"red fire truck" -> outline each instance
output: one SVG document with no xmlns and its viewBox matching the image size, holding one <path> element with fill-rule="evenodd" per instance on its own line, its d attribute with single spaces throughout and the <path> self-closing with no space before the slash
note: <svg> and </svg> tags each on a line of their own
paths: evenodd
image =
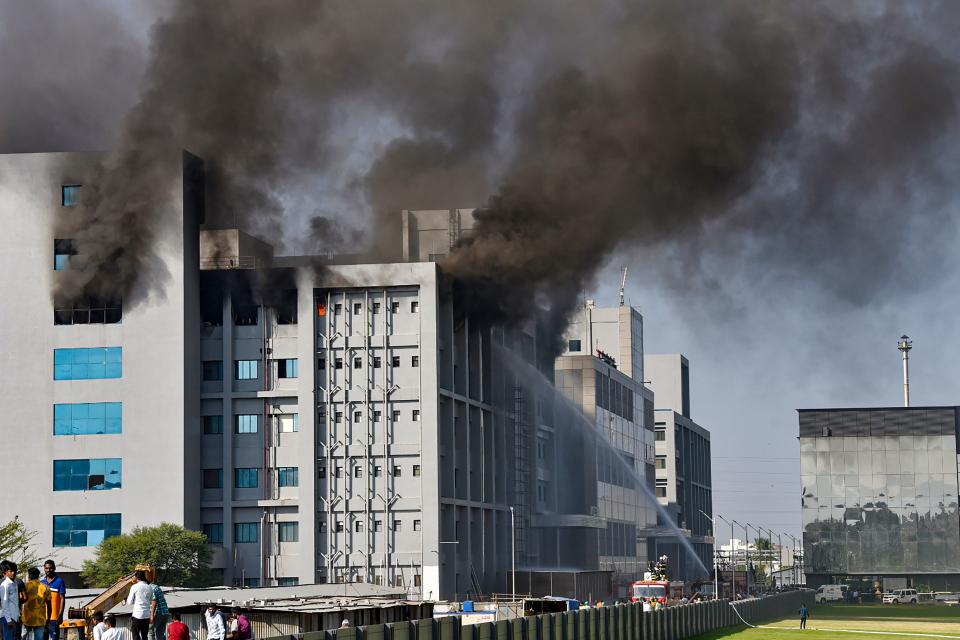
<svg viewBox="0 0 960 640">
<path fill-rule="evenodd" d="M 641 600 L 657 600 L 663 604 L 667 604 L 681 600 L 684 596 L 684 582 L 678 581 L 640 580 L 632 583 L 631 587 L 631 598 L 633 602 L 637 602 Z"/>
</svg>

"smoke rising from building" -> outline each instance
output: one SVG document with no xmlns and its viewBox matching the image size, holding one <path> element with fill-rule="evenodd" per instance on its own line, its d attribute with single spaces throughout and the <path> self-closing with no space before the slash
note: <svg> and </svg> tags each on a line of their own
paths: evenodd
<svg viewBox="0 0 960 640">
<path fill-rule="evenodd" d="M 493 321 L 522 321 L 549 307 L 556 331 L 599 266 L 616 250 L 682 244 L 756 258 L 759 272 L 815 279 L 841 299 L 857 304 L 903 284 L 900 266 L 915 259 L 935 265 L 938 253 L 891 237 L 904 231 L 935 232 L 947 219 L 955 151 L 958 81 L 955 49 L 949 39 L 960 18 L 955 2 L 909 7 L 886 3 L 622 2 L 377 3 L 282 0 L 268 3 L 179 1 L 154 27 L 140 97 L 123 120 L 100 184 L 86 195 L 94 220 L 76 240 L 89 265 L 63 281 L 71 290 L 114 292 L 132 300 L 163 285 L 152 266 L 155 231 L 152 195 L 167 187 L 150 170 L 154 150 L 180 144 L 208 160 L 208 223 L 243 227 L 266 239 L 296 249 L 305 226 L 311 246 L 353 238 L 331 226 L 329 214 L 311 225 L 303 211 L 343 211 L 337 222 L 348 229 L 368 224 L 371 211 L 382 234 L 370 239 L 385 260 L 394 258 L 395 209 L 484 205 L 476 232 L 443 266 Z M 675 279 L 680 287 L 695 285 L 706 273 L 691 265 L 644 264 L 641 277 Z M 50 144 L 49 132 L 27 123 L 14 136 L 3 128 L 0 147 L 11 150 Z M 70 110 L 89 115 L 102 101 L 92 99 Z"/>
</svg>

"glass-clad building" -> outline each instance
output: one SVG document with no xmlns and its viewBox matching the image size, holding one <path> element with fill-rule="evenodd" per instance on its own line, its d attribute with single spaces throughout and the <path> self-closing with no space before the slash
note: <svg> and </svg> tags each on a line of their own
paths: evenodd
<svg viewBox="0 0 960 640">
<path fill-rule="evenodd" d="M 860 585 L 861 590 L 895 586 L 949 590 L 960 589 L 960 514 L 958 508 L 958 437 L 960 433 L 960 407 L 907 407 L 866 409 L 799 409 L 804 565 L 808 586 L 832 583 Z"/>
</svg>

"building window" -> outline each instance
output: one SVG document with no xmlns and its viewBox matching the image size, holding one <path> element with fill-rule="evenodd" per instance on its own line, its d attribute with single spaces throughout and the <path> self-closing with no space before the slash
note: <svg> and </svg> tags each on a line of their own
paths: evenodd
<svg viewBox="0 0 960 640">
<path fill-rule="evenodd" d="M 278 483 L 279 487 L 297 487 L 299 483 L 299 478 L 298 467 L 281 467 L 277 469 L 278 475 Z"/>
<path fill-rule="evenodd" d="M 202 366 L 202 377 L 203 381 L 222 381 L 223 377 L 223 364 L 221 360 L 215 360 L 213 361 L 203 361 Z"/>
<path fill-rule="evenodd" d="M 240 414 L 235 416 L 235 434 L 256 434 L 259 430 L 259 424 L 260 414 Z"/>
<path fill-rule="evenodd" d="M 320 371 L 324 370 L 326 366 L 326 361 L 324 357 L 319 357 L 317 361 L 317 366 Z"/>
<path fill-rule="evenodd" d="M 122 347 L 100 347 L 96 348 L 78 348 L 54 349 L 54 380 L 63 380 L 117 379 L 122 377 Z"/>
<path fill-rule="evenodd" d="M 413 522 L 413 530 L 416 531 L 420 531 L 421 529 L 421 520 L 417 519 L 416 518 Z"/>
<path fill-rule="evenodd" d="M 102 403 L 54 404 L 54 435 L 83 435 L 118 434 L 122 432 L 122 402 L 104 402 Z"/>
<path fill-rule="evenodd" d="M 656 456 L 655 465 L 656 469 L 666 469 L 666 456 Z"/>
<path fill-rule="evenodd" d="M 411 361 L 412 368 L 413 367 L 419 367 L 419 356 L 412 356 Z"/>
<path fill-rule="evenodd" d="M 339 411 L 336 411 L 335 414 L 334 419 L 335 417 L 335 423 L 341 423 L 343 420 L 343 412 Z"/>
<path fill-rule="evenodd" d="M 343 358 L 338 357 L 336 358 L 335 359 L 334 368 L 338 370 L 342 370 L 343 368 Z"/>
<path fill-rule="evenodd" d="M 418 313 L 419 309 L 419 302 L 417 301 L 412 301 L 410 305 L 410 309 L 411 313 Z"/>
<path fill-rule="evenodd" d="M 277 577 L 277 585 L 286 587 L 299 585 L 299 577 Z"/>
<path fill-rule="evenodd" d="M 537 458 L 540 460 L 544 460 L 546 456 L 546 445 L 543 439 L 537 439 Z"/>
<path fill-rule="evenodd" d="M 236 468 L 234 471 L 234 488 L 258 488 L 258 468 Z"/>
<path fill-rule="evenodd" d="M 657 498 L 667 498 L 667 487 L 663 486 L 655 486 L 655 494 Z"/>
<path fill-rule="evenodd" d="M 373 530 L 376 532 L 380 532 L 382 529 L 382 521 L 380 520 L 375 520 Z"/>
<path fill-rule="evenodd" d="M 373 302 L 372 304 L 372 308 L 373 314 L 379 314 L 380 312 L 381 307 L 381 303 L 379 302 Z"/>
<path fill-rule="evenodd" d="M 402 530 L 402 521 L 398 519 L 397 519 L 393 521 L 393 531 L 398 532 Z"/>
<path fill-rule="evenodd" d="M 277 364 L 278 378 L 286 379 L 291 378 L 298 378 L 298 359 L 293 358 L 291 359 L 283 359 L 277 360 Z"/>
<path fill-rule="evenodd" d="M 412 420 L 417 423 L 420 419 L 420 410 L 418 410 L 414 409 L 413 411 L 412 409 Z"/>
<path fill-rule="evenodd" d="M 257 576 L 252 578 L 244 578 L 243 581 L 242 586 L 246 588 L 255 588 L 260 586 L 260 580 Z"/>
<path fill-rule="evenodd" d="M 72 184 L 68 185 L 62 185 L 62 207 L 76 207 L 79 203 L 79 198 L 81 187 L 79 184 Z"/>
<path fill-rule="evenodd" d="M 355 466 L 353 470 L 353 474 L 355 478 L 361 478 L 363 469 L 362 466 L 357 465 L 359 466 Z"/>
<path fill-rule="evenodd" d="M 394 301 L 392 302 L 391 303 L 391 312 L 394 313 L 398 313 L 400 304 L 399 301 Z"/>
<path fill-rule="evenodd" d="M 656 429 L 655 432 L 655 441 L 665 441 L 665 430 L 663 429 Z"/>
<path fill-rule="evenodd" d="M 358 533 L 363 532 L 364 527 L 363 526 L 363 521 L 357 519 L 354 523 L 354 531 Z"/>
<path fill-rule="evenodd" d="M 335 467 L 335 477 L 338 478 L 342 478 L 343 476 L 343 468 L 342 466 L 339 466 Z"/>
<path fill-rule="evenodd" d="M 120 489 L 122 485 L 122 462 L 120 458 L 107 458 L 103 459 L 83 459 L 53 460 L 54 480 L 54 491 L 78 491 Z"/>
<path fill-rule="evenodd" d="M 354 303 L 353 306 L 353 311 L 354 315 L 360 315 L 360 314 L 362 310 L 362 304 L 360 303 Z"/>
<path fill-rule="evenodd" d="M 258 378 L 258 370 L 259 360 L 235 360 L 235 380 L 253 380 Z"/>
<path fill-rule="evenodd" d="M 417 464 L 415 464 L 414 466 L 413 464 L 412 475 L 415 477 L 419 477 L 421 474 L 421 466 Z"/>
<path fill-rule="evenodd" d="M 373 413 L 373 420 L 375 423 L 379 423 L 381 421 L 382 417 L 382 412 L 376 409 Z"/>
<path fill-rule="evenodd" d="M 581 351 L 581 340 L 568 340 L 568 351 L 575 352 Z"/>
<path fill-rule="evenodd" d="M 414 577 L 414 587 L 421 587 L 422 583 L 422 576 L 419 574 L 415 574 Z"/>
<path fill-rule="evenodd" d="M 382 360 L 383 359 L 379 356 L 375 356 L 373 359 L 373 367 L 376 368 L 381 368 Z"/>
<path fill-rule="evenodd" d="M 318 469 L 318 478 L 325 478 L 326 476 L 326 467 L 324 466 L 319 466 Z"/>
<path fill-rule="evenodd" d="M 114 324 L 122 322 L 122 304 L 120 300 L 110 300 L 86 297 L 76 300 L 57 298 L 54 302 L 54 325 L 91 324 Z"/>
<path fill-rule="evenodd" d="M 54 239 L 54 270 L 57 271 L 68 269 L 71 256 L 78 255 L 72 239 Z"/>
<path fill-rule="evenodd" d="M 402 474 L 401 466 L 399 465 L 394 465 L 393 468 L 393 476 L 396 477 L 400 477 Z"/>
<path fill-rule="evenodd" d="M 299 431 L 299 413 L 290 413 L 286 414 L 274 414 L 277 421 L 278 429 L 280 433 L 291 433 Z"/>
<path fill-rule="evenodd" d="M 342 304 L 340 303 L 335 303 L 334 306 L 334 315 L 338 315 L 343 312 L 342 311 Z"/>
<path fill-rule="evenodd" d="M 374 468 L 373 473 L 374 477 L 380 477 L 382 472 L 382 467 L 378 465 L 375 465 Z"/>
<path fill-rule="evenodd" d="M 208 544 L 223 544 L 223 523 L 214 523 L 212 524 L 203 524 L 203 532 L 207 539 Z"/>
<path fill-rule="evenodd" d="M 395 368 L 401 367 L 400 366 L 400 356 L 396 355 L 391 357 L 391 366 Z"/>
<path fill-rule="evenodd" d="M 362 419 L 362 412 L 360 411 L 354 411 L 353 415 L 353 419 L 354 423 L 360 423 Z"/>
<path fill-rule="evenodd" d="M 343 532 L 344 530 L 344 523 L 345 522 L 337 520 L 335 524 L 335 531 L 338 532 Z"/>
<path fill-rule="evenodd" d="M 121 530 L 121 514 L 111 514 L 59 515 L 53 515 L 53 547 L 90 547 L 99 545 L 104 539 L 119 535 Z"/>
<path fill-rule="evenodd" d="M 213 416 L 203 416 L 203 431 L 204 435 L 215 435 L 223 433 L 223 415 L 215 415 Z"/>
<path fill-rule="evenodd" d="M 395 422 L 399 421 L 401 416 L 401 412 L 398 410 L 393 410 L 391 414 L 392 421 Z"/>
<path fill-rule="evenodd" d="M 362 367 L 362 358 L 360 357 L 354 357 L 353 364 L 354 369 L 361 369 Z"/>
<path fill-rule="evenodd" d="M 297 542 L 299 538 L 299 526 L 298 522 L 277 522 L 278 532 L 278 538 L 279 542 Z"/>
<path fill-rule="evenodd" d="M 203 469 L 202 474 L 202 485 L 204 489 L 221 489 L 223 485 L 223 472 L 221 468 L 217 468 L 215 469 Z"/>
<path fill-rule="evenodd" d="M 258 543 L 259 524 L 255 522 L 242 522 L 234 524 L 234 543 Z"/>
</svg>

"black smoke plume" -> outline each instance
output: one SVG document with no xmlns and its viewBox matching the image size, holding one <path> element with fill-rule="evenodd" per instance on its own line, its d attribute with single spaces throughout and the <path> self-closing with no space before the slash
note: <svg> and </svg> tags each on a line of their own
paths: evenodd
<svg viewBox="0 0 960 640">
<path fill-rule="evenodd" d="M 557 328 L 599 266 L 617 250 L 639 250 L 650 256 L 669 246 L 686 260 L 644 264 L 643 277 L 662 278 L 686 288 L 718 276 L 699 267 L 701 254 L 717 252 L 755 261 L 764 282 L 811 278 L 846 303 L 859 304 L 903 286 L 907 262 L 935 268 L 946 243 L 938 232 L 950 220 L 958 93 L 956 34 L 960 9 L 956 3 L 637 1 L 564 2 L 497 0 L 486 2 L 199 2 L 178 0 L 154 27 L 140 97 L 124 119 L 98 189 L 88 196 L 94 220 L 77 240 L 78 251 L 92 256 L 69 287 L 118 292 L 129 298 L 163 285 L 154 271 L 156 197 L 166 185 L 150 171 L 156 149 L 182 144 L 208 160 L 208 218 L 222 226 L 239 225 L 278 245 L 296 248 L 305 242 L 289 230 L 310 228 L 336 246 L 352 242 L 351 233 L 333 230 L 328 219 L 304 225 L 305 211 L 346 210 L 375 217 L 373 245 L 385 259 L 396 257 L 396 209 L 483 205 L 476 231 L 443 265 L 462 293 L 495 322 L 521 321 L 548 309 Z M 21 149 L 32 128 L 27 123 L 13 148 Z"/>
</svg>

